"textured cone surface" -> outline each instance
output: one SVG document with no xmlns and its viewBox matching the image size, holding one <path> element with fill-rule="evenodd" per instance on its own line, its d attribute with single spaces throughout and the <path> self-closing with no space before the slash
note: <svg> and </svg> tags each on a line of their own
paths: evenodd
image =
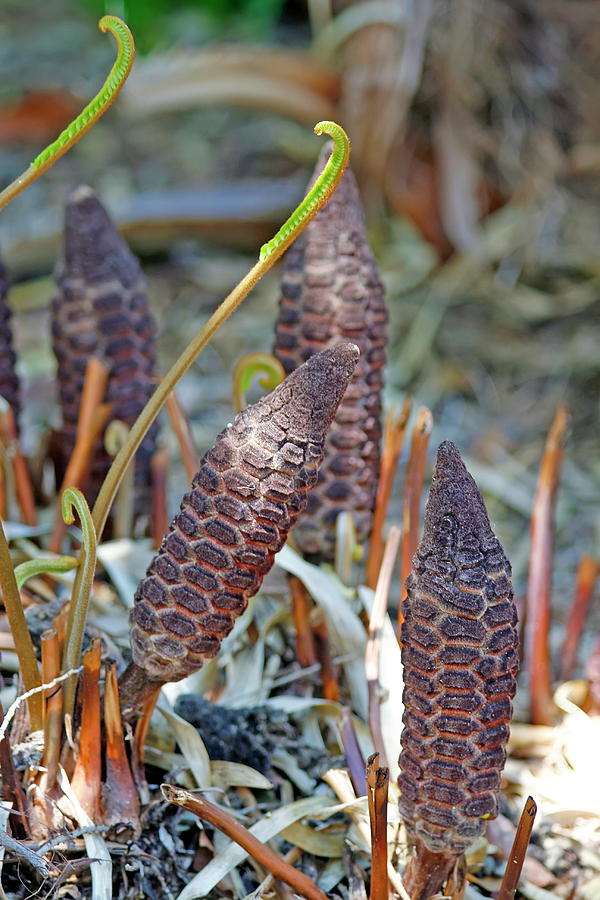
<svg viewBox="0 0 600 900">
<path fill-rule="evenodd" d="M 272 393 L 240 413 L 232 424 L 220 433 L 213 448 L 206 454 L 179 511 L 137 591 L 131 622 L 133 661 L 155 681 L 175 681 L 200 668 L 204 660 L 213 656 L 273 564 L 274 555 L 283 545 L 289 531 L 305 507 L 309 490 L 315 484 L 328 428 L 356 364 L 358 349 L 348 342 L 316 356 L 285 379 Z"/>
<path fill-rule="evenodd" d="M 8 292 L 8 278 L 5 266 L 0 259 L 0 394 L 9 404 L 13 411 L 16 423 L 18 422 L 20 407 L 19 382 L 15 369 L 16 358 L 13 347 L 13 339 L 11 325 L 11 311 L 6 299 Z"/>
<path fill-rule="evenodd" d="M 65 468 L 75 444 L 78 415 L 87 362 L 93 356 L 100 358 L 109 371 L 106 399 L 112 406 L 111 417 L 132 425 L 152 392 L 155 361 L 155 325 L 149 309 L 145 283 L 138 262 L 120 236 L 102 204 L 90 187 L 81 187 L 74 190 L 66 202 L 64 252 L 56 274 L 58 290 L 52 304 L 52 329 L 53 347 L 58 365 L 57 373 L 63 422 L 62 435 L 62 463 Z M 135 464 L 136 508 L 148 512 L 151 480 L 150 460 L 155 449 L 157 429 L 153 426 L 138 451 Z M 100 439 L 94 451 L 89 483 L 85 491 L 89 503 L 93 502 L 112 461 Z"/>
<path fill-rule="evenodd" d="M 408 579 L 402 636 L 405 685 L 400 784 L 401 792 L 400 809 L 410 836 L 421 840 L 432 852 L 461 852 L 483 831 L 484 819 L 495 817 L 501 773 L 505 761 L 518 663 L 518 641 L 515 609 L 510 581 L 511 569 L 501 546 L 492 531 L 480 493 L 451 441 L 441 444 L 426 511 L 423 536 Z"/>
<path fill-rule="evenodd" d="M 333 560 L 335 543 L 335 519 L 345 509 L 353 514 L 358 540 L 363 543 L 369 536 L 377 484 L 381 430 L 381 393 L 383 385 L 387 317 L 382 286 L 374 259 L 367 244 L 361 203 L 353 173 L 347 170 L 332 197 L 306 228 L 286 254 L 282 278 L 280 307 L 276 330 L 274 352 L 288 374 L 312 355 L 342 340 L 352 340 L 362 352 L 350 385 L 338 409 L 327 439 L 324 459 L 316 488 L 311 492 L 307 510 L 294 533 L 297 544 L 308 557 Z M 326 147 L 315 171 L 321 172 L 330 152 Z"/>
</svg>

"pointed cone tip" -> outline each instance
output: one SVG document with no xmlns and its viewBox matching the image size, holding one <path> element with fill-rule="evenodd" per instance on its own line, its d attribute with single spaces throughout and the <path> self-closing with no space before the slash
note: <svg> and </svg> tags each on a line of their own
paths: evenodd
<svg viewBox="0 0 600 900">
<path fill-rule="evenodd" d="M 431 521 L 441 515 L 451 514 L 467 527 L 477 531 L 483 529 L 490 530 L 486 508 L 476 483 L 466 467 L 456 445 L 448 440 L 440 444 L 437 452 L 436 463 L 427 506 L 426 519 Z"/>
</svg>

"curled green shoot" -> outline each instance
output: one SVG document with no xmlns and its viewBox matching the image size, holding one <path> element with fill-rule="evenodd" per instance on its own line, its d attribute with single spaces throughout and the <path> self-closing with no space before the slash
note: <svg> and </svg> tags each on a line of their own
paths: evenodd
<svg viewBox="0 0 600 900">
<path fill-rule="evenodd" d="M 33 690 L 41 685 L 40 673 L 31 636 L 29 632 L 16 580 L 9 548 L 1 521 L 0 522 L 0 587 L 2 591 L 2 597 L 19 661 L 20 672 L 26 692 Z M 43 717 L 42 694 L 38 692 L 28 697 L 31 731 L 40 731 L 43 726 Z"/>
<path fill-rule="evenodd" d="M 78 566 L 78 560 L 73 556 L 66 556 L 46 557 L 48 558 L 41 557 L 29 560 L 18 565 L 14 571 L 16 581 L 19 591 L 24 583 L 31 578 L 39 575 L 48 574 L 59 574 L 66 573 L 74 569 Z"/>
<path fill-rule="evenodd" d="M 282 246 L 284 251 L 316 212 L 323 207 L 335 189 L 348 163 L 350 151 L 349 139 L 342 127 L 331 121 L 322 121 L 316 124 L 313 132 L 317 135 L 328 134 L 333 140 L 333 151 L 325 167 L 304 199 L 272 239 L 263 245 L 260 250 L 259 260 L 263 261 Z"/>
<path fill-rule="evenodd" d="M 74 522 L 76 512 L 79 518 L 83 537 L 81 556 L 75 578 L 69 609 L 62 663 L 62 672 L 77 668 L 79 664 L 84 633 L 96 564 L 97 540 L 94 526 L 88 505 L 82 493 L 77 488 L 69 487 L 63 493 L 61 503 L 63 520 L 68 525 Z M 72 716 L 75 696 L 75 675 L 66 681 L 64 688 L 64 715 Z"/>
<path fill-rule="evenodd" d="M 269 391 L 273 390 L 285 378 L 285 372 L 281 363 L 278 359 L 268 353 L 256 352 L 244 356 L 237 364 L 234 370 L 232 385 L 232 398 L 235 411 L 239 413 L 246 405 L 245 395 L 249 389 L 254 378 L 259 375 L 259 385 Z"/>
<path fill-rule="evenodd" d="M 0 210 L 4 207 L 49 168 L 81 138 L 107 110 L 116 98 L 128 76 L 135 57 L 134 39 L 127 25 L 116 16 L 106 15 L 99 20 L 98 27 L 103 32 L 109 31 L 117 42 L 117 57 L 101 89 L 76 118 L 61 133 L 58 138 L 43 150 L 33 161 L 27 170 L 0 193 Z"/>
<path fill-rule="evenodd" d="M 109 512 L 126 469 L 150 427 L 176 385 L 221 326 L 242 302 L 251 290 L 269 270 L 328 199 L 339 183 L 348 161 L 349 141 L 342 128 L 331 122 L 321 122 L 314 128 L 317 134 L 326 133 L 334 138 L 334 150 L 324 170 L 328 177 L 323 181 L 319 178 L 309 194 L 272 240 L 262 248 L 260 258 L 246 275 L 222 302 L 202 328 L 195 335 L 152 394 L 138 418 L 131 428 L 126 442 L 117 454 L 98 495 L 93 511 L 93 519 L 98 539 L 102 534 Z M 321 194 L 315 195 L 316 190 L 322 190 Z"/>
</svg>

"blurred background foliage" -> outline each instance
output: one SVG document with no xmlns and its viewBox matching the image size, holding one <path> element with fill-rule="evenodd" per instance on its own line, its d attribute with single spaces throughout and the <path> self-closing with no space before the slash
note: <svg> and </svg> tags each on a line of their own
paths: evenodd
<svg viewBox="0 0 600 900">
<path fill-rule="evenodd" d="M 82 9 L 90 10 L 96 17 L 110 12 L 119 15 L 126 20 L 135 34 L 137 43 L 142 52 L 148 52 L 159 45 L 164 46 L 167 41 L 188 36 L 194 44 L 200 39 L 206 39 L 227 37 L 238 39 L 270 39 L 282 15 L 285 0 L 125 0 L 115 3 L 107 3 L 102 0 L 78 0 Z"/>
</svg>

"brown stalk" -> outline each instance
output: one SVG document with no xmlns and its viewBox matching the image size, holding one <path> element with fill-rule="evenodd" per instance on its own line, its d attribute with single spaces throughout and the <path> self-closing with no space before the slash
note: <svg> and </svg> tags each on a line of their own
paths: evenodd
<svg viewBox="0 0 600 900">
<path fill-rule="evenodd" d="M 58 684 L 44 692 L 44 703 L 45 707 L 44 722 L 44 750 L 42 760 L 42 764 L 46 770 L 43 779 L 44 791 L 49 791 L 55 786 L 58 765 L 61 749 L 63 698 L 62 685 Z M 44 684 L 50 683 L 60 674 L 61 666 L 61 657 L 57 633 L 54 629 L 50 629 L 41 635 L 42 677 Z"/>
<path fill-rule="evenodd" d="M 111 826 L 125 825 L 136 832 L 139 822 L 139 802 L 126 754 L 121 716 L 119 705 L 119 694 L 115 663 L 106 670 L 104 705 L 104 718 L 106 734 L 106 772 L 102 806 L 104 823 Z"/>
<path fill-rule="evenodd" d="M 538 806 L 530 795 L 526 802 L 520 818 L 511 850 L 498 895 L 496 900 L 513 900 L 515 895 L 521 874 Z"/>
<path fill-rule="evenodd" d="M 60 487 L 59 496 L 69 487 L 84 488 L 88 478 L 92 455 L 96 442 L 108 420 L 111 412 L 110 404 L 100 404 L 95 407 L 88 430 L 80 432 L 79 426 L 77 439 Z M 54 525 L 48 548 L 55 553 L 59 553 L 66 526 L 62 518 L 60 507 L 56 512 Z"/>
<path fill-rule="evenodd" d="M 26 692 L 41 686 L 40 674 L 31 636 L 29 632 L 14 573 L 13 563 L 3 527 L 0 521 L 0 585 L 5 609 L 19 660 L 20 673 Z M 41 693 L 37 692 L 28 698 L 31 731 L 41 730 L 43 726 L 42 701 Z"/>
<path fill-rule="evenodd" d="M 187 791 L 164 783 L 161 788 L 164 797 L 167 801 L 183 808 L 217 828 L 238 844 L 261 865 L 267 870 L 290 886 L 298 894 L 312 900 L 327 900 L 326 895 L 305 875 L 287 863 L 265 844 L 260 841 L 230 815 L 204 798 L 196 797 Z"/>
<path fill-rule="evenodd" d="M 289 576 L 288 581 L 292 602 L 292 610 L 296 635 L 296 655 L 299 665 L 304 668 L 314 665 L 317 661 L 311 625 L 309 620 L 311 604 L 311 599 L 303 583 L 296 576 Z"/>
<path fill-rule="evenodd" d="M 168 527 L 167 477 L 169 454 L 167 447 L 161 447 L 153 454 L 151 462 L 152 482 L 152 496 L 151 511 L 153 548 L 157 550 Z"/>
<path fill-rule="evenodd" d="M 422 497 L 427 450 L 433 423 L 431 412 L 425 407 L 421 407 L 418 412 L 412 435 L 410 453 L 405 476 L 403 507 L 401 562 L 401 596 L 398 612 L 398 636 L 404 619 L 403 608 L 406 597 L 406 581 L 411 570 L 413 556 L 416 552 L 419 541 L 420 509 Z"/>
<path fill-rule="evenodd" d="M 366 770 L 366 775 L 368 787 L 369 807 L 372 840 L 370 900 L 387 900 L 389 893 L 387 839 L 387 808 L 389 781 L 389 770 L 385 767 L 378 767 L 378 753 L 369 758 Z"/>
<path fill-rule="evenodd" d="M 374 846 L 375 836 L 375 805 L 374 796 L 372 788 L 376 779 L 376 772 L 379 766 L 379 753 L 375 752 L 368 757 L 365 769 L 366 792 L 368 804 L 370 833 L 371 848 Z"/>
<path fill-rule="evenodd" d="M 570 678 L 575 664 L 577 651 L 586 616 L 593 594 L 595 582 L 600 572 L 600 567 L 595 558 L 589 555 L 584 555 L 580 561 L 578 569 L 574 595 L 568 617 L 566 628 L 566 635 L 561 658 L 560 679 L 564 681 Z"/>
<path fill-rule="evenodd" d="M 162 686 L 158 685 L 151 696 L 147 698 L 143 706 L 142 714 L 136 723 L 131 750 L 131 769 L 141 802 L 147 805 L 150 801 L 150 795 L 146 779 L 144 765 L 144 754 L 145 740 L 156 703 Z"/>
<path fill-rule="evenodd" d="M 548 636 L 550 627 L 551 591 L 551 581 L 553 561 L 554 525 L 555 502 L 563 456 L 568 417 L 566 407 L 560 407 L 557 411 L 547 439 L 541 464 L 533 507 L 530 530 L 530 550 L 529 569 L 525 608 L 524 638 L 525 664 L 529 676 L 530 698 L 530 717 L 532 724 L 549 725 L 553 722 L 552 681 Z"/>
<path fill-rule="evenodd" d="M 381 757 L 382 762 L 386 762 L 381 721 L 381 688 L 379 680 L 379 667 L 382 632 L 387 611 L 393 569 L 400 544 L 401 532 L 397 526 L 392 526 L 386 545 L 377 583 L 370 621 L 365 657 L 365 672 L 368 689 L 368 721 L 374 744 Z"/>
<path fill-rule="evenodd" d="M 364 796 L 367 792 L 367 787 L 365 777 L 365 764 L 352 720 L 352 715 L 351 710 L 347 707 L 343 707 L 342 711 L 341 730 L 341 739 L 347 766 L 352 783 L 357 796 Z"/>
<path fill-rule="evenodd" d="M 170 422 L 177 440 L 180 450 L 182 461 L 184 465 L 188 479 L 191 482 L 200 465 L 200 459 L 195 448 L 188 420 L 180 405 L 175 392 L 173 390 L 166 400 L 166 407 Z"/>
<path fill-rule="evenodd" d="M 33 490 L 27 465 L 21 451 L 13 409 L 7 405 L 0 415 L 0 438 L 5 444 L 12 466 L 16 497 L 24 523 L 32 526 L 37 524 L 37 516 Z"/>
<path fill-rule="evenodd" d="M 99 682 L 101 662 L 101 642 L 99 638 L 94 638 L 88 650 L 82 658 L 83 670 L 80 690 L 81 706 L 81 724 L 78 743 L 79 747 L 76 757 L 74 772 L 71 781 L 71 785 L 83 808 L 94 822 L 98 822 L 100 815 L 101 779 L 101 716 Z"/>
<path fill-rule="evenodd" d="M 397 418 L 392 410 L 388 412 L 384 424 L 383 443 L 373 520 L 366 571 L 366 585 L 375 589 L 384 549 L 383 530 L 399 457 L 404 441 L 408 419 L 412 408 L 412 398 L 407 398 Z"/>
<path fill-rule="evenodd" d="M 321 667 L 321 674 L 324 699 L 334 702 L 339 702 L 340 690 L 337 675 L 337 669 L 332 657 L 327 625 L 324 619 L 313 627 L 313 635 L 317 657 Z"/>
<path fill-rule="evenodd" d="M 600 715 L 600 635 L 596 638 L 592 652 L 586 664 L 586 674 L 588 681 L 588 696 L 586 706 L 586 710 L 592 715 Z"/>
<path fill-rule="evenodd" d="M 5 466 L 7 463 L 7 455 L 0 444 L 0 519 L 7 520 L 7 490 L 5 470 Z"/>
</svg>

